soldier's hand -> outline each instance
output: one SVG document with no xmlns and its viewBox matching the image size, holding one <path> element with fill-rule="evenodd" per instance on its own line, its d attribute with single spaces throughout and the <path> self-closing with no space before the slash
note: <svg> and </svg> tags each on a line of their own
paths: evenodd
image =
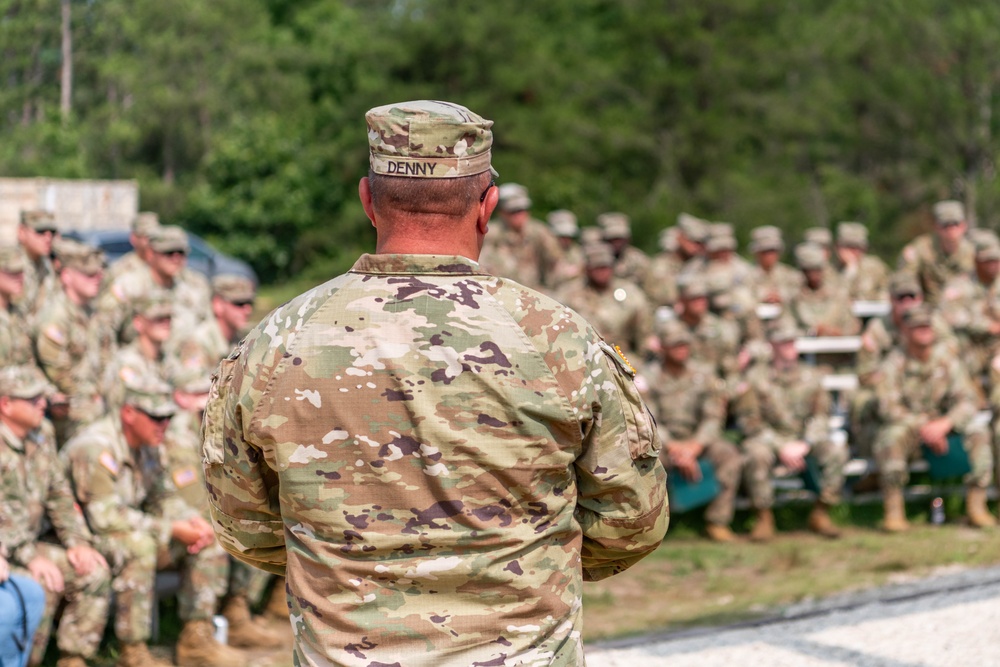
<svg viewBox="0 0 1000 667">
<path fill-rule="evenodd" d="M 28 563 L 27 568 L 33 578 L 51 592 L 60 593 L 64 591 L 64 580 L 62 574 L 56 565 L 50 560 L 42 556 L 37 556 Z"/>
<path fill-rule="evenodd" d="M 805 457 L 811 448 L 805 441 L 797 440 L 785 444 L 779 449 L 778 456 L 782 464 L 792 472 L 801 472 L 805 467 Z"/>
<path fill-rule="evenodd" d="M 183 521 L 176 521 L 172 523 L 172 536 L 179 541 L 186 545 L 188 553 L 197 554 L 205 547 L 212 543 L 215 539 L 214 532 L 211 525 L 201 517 L 194 517 Z"/>
<path fill-rule="evenodd" d="M 926 423 L 920 428 L 919 432 L 921 440 L 929 446 L 931 450 L 938 454 L 942 454 L 946 453 L 948 448 L 947 435 L 953 426 L 948 418 L 939 418 Z"/>
<path fill-rule="evenodd" d="M 97 569 L 103 568 L 107 569 L 108 565 L 105 559 L 101 554 L 91 547 L 87 545 L 79 545 L 71 548 L 67 550 L 67 558 L 77 575 L 81 576 L 85 576 Z"/>
</svg>

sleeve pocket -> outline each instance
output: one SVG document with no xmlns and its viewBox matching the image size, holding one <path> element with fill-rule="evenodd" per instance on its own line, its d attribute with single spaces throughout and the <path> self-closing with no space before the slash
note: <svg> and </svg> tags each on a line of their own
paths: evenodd
<svg viewBox="0 0 1000 667">
<path fill-rule="evenodd" d="M 236 364 L 239 359 L 239 350 L 223 360 L 213 377 L 213 381 L 205 411 L 204 420 L 203 465 L 221 465 L 224 460 L 225 422 L 226 405 L 231 388 L 230 386 Z"/>
<path fill-rule="evenodd" d="M 610 374 L 617 390 L 625 423 L 625 434 L 627 439 L 630 455 L 633 460 L 650 457 L 657 457 L 661 447 L 654 419 L 644 403 L 634 382 L 635 371 L 618 352 L 602 341 L 600 345 L 608 360 Z"/>
</svg>

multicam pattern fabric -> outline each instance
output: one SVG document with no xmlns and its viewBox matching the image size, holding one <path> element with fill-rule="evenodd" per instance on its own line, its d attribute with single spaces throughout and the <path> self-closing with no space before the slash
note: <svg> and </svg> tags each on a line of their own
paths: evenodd
<svg viewBox="0 0 1000 667">
<path fill-rule="evenodd" d="M 772 268 L 770 272 L 766 272 L 758 266 L 754 266 L 750 279 L 755 297 L 758 302 L 778 302 L 787 304 L 792 300 L 802 284 L 802 274 L 791 267 L 779 262 Z"/>
<path fill-rule="evenodd" d="M 523 230 L 519 232 L 509 227 L 496 218 L 489 223 L 493 230 L 486 237 L 480 261 L 486 271 L 500 277 L 511 279 L 531 288 L 540 290 L 554 286 L 562 256 L 562 252 L 557 239 L 545 224 L 530 218 L 525 224 Z"/>
<path fill-rule="evenodd" d="M 451 256 L 363 255 L 350 272 L 296 298 L 269 315 L 221 366 L 206 413 L 205 462 L 217 531 L 226 549 L 243 561 L 286 576 L 296 641 L 296 665 L 391 665 L 405 655 L 409 664 L 581 664 L 581 579 L 598 580 L 628 568 L 656 548 L 666 530 L 665 478 L 653 423 L 632 382 L 632 372 L 574 311 L 517 284 L 487 275 L 471 260 Z"/>
<path fill-rule="evenodd" d="M 840 267 L 839 277 L 848 292 L 849 298 L 853 301 L 886 301 L 889 297 L 888 289 L 890 270 L 884 261 L 873 255 L 864 255 L 856 267 Z"/>
<path fill-rule="evenodd" d="M 998 338 L 992 330 L 1000 320 L 1000 280 L 996 280 L 990 285 L 985 285 L 973 275 L 955 276 L 945 284 L 939 311 L 956 333 L 960 342 L 961 356 L 972 377 L 978 379 L 986 376 L 989 371 L 989 364 L 998 351 Z"/>
<path fill-rule="evenodd" d="M 24 317 L 15 309 L 0 308 L 0 362 L 4 366 L 10 366 L 30 364 L 36 364 L 35 356 L 28 325 Z"/>
<path fill-rule="evenodd" d="M 24 263 L 24 285 L 22 293 L 18 300 L 18 306 L 29 322 L 46 301 L 49 295 L 60 289 L 57 277 L 50 259 L 45 257 L 35 261 L 30 258 L 27 253 L 23 251 Z"/>
<path fill-rule="evenodd" d="M 623 279 L 613 279 L 605 290 L 598 291 L 583 277 L 565 286 L 556 296 L 557 300 L 583 315 L 606 340 L 621 347 L 630 358 L 640 358 L 653 329 L 651 309 L 644 293 L 636 284 Z"/>
<path fill-rule="evenodd" d="M 907 270 L 918 276 L 923 290 L 925 302 L 935 306 L 940 300 L 945 283 L 951 278 L 972 272 L 975 264 L 975 247 L 968 238 L 961 239 L 957 250 L 949 256 L 945 254 L 936 235 L 931 233 L 921 235 L 905 246 L 901 253 L 898 265 L 898 270 Z"/>
<path fill-rule="evenodd" d="M 819 289 L 812 289 L 804 283 L 793 298 L 789 309 L 799 327 L 809 335 L 856 335 L 860 330 L 860 322 L 853 315 L 849 298 L 846 292 L 836 286 L 825 284 Z"/>
<path fill-rule="evenodd" d="M 628 244 L 622 251 L 620 255 L 616 258 L 614 268 L 614 273 L 616 277 L 633 282 L 637 285 L 641 285 L 645 282 L 649 268 L 650 262 L 650 257 L 637 247 Z"/>
</svg>

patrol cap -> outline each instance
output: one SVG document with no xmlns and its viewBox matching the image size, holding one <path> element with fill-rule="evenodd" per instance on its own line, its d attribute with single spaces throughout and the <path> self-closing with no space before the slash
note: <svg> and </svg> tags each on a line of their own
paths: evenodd
<svg viewBox="0 0 1000 667">
<path fill-rule="evenodd" d="M 20 217 L 21 224 L 26 226 L 37 232 L 50 231 L 56 232 L 58 229 L 54 215 L 48 211 L 40 210 L 32 210 L 28 211 L 22 211 Z"/>
<path fill-rule="evenodd" d="M 825 268 L 827 264 L 827 259 L 823 250 L 819 245 L 809 242 L 804 242 L 795 247 L 795 259 L 798 267 L 802 270 L 816 270 Z"/>
<path fill-rule="evenodd" d="M 134 301 L 133 314 L 152 320 L 171 316 L 173 312 L 173 298 L 171 293 L 162 289 L 156 289 L 142 295 Z"/>
<path fill-rule="evenodd" d="M 172 388 L 162 380 L 153 376 L 139 376 L 124 382 L 124 389 L 123 404 L 132 406 L 153 417 L 159 418 L 172 416 L 176 413 L 178 408 L 172 399 Z"/>
<path fill-rule="evenodd" d="M 547 217 L 547 221 L 554 234 L 560 237 L 571 238 L 575 238 L 579 232 L 578 221 L 576 215 L 569 210 L 559 209 L 549 213 Z"/>
<path fill-rule="evenodd" d="M 463 106 L 446 101 L 416 100 L 375 107 L 366 113 L 371 168 L 374 173 L 413 178 L 456 178 L 490 171 L 495 178 L 499 175 L 491 167 L 492 121 L 483 118 Z"/>
<path fill-rule="evenodd" d="M 779 343 L 792 341 L 801 337 L 801 333 L 791 318 L 780 318 L 775 325 L 768 333 L 768 340 L 772 343 Z"/>
<path fill-rule="evenodd" d="M 679 229 L 675 226 L 662 229 L 658 237 L 658 247 L 665 252 L 674 252 L 677 248 L 677 236 Z"/>
<path fill-rule="evenodd" d="M 74 240 L 60 237 L 53 242 L 53 251 L 62 268 L 70 268 L 90 276 L 97 275 L 105 266 L 105 255 L 101 250 L 91 245 Z"/>
<path fill-rule="evenodd" d="M 803 241 L 807 243 L 812 243 L 828 249 L 833 244 L 833 236 L 829 228 L 823 227 L 810 227 L 805 230 L 803 234 Z"/>
<path fill-rule="evenodd" d="M 515 183 L 503 183 L 498 188 L 498 207 L 501 211 L 508 212 L 516 212 L 530 209 L 532 205 L 532 201 L 528 195 L 528 191 L 525 186 Z"/>
<path fill-rule="evenodd" d="M 14 398 L 27 399 L 50 393 L 53 388 L 39 368 L 32 364 L 25 364 L 3 367 L 0 371 L 0 395 Z"/>
<path fill-rule="evenodd" d="M 700 243 L 704 243 L 707 239 L 709 234 L 707 221 L 682 211 L 678 216 L 677 221 L 677 227 L 682 234 L 692 241 Z"/>
<path fill-rule="evenodd" d="M 581 245 L 585 247 L 596 244 L 604 245 L 603 232 L 599 227 L 590 226 L 581 228 L 580 235 Z"/>
<path fill-rule="evenodd" d="M 866 250 L 868 247 L 868 230 L 864 225 L 858 222 L 840 222 L 837 227 L 837 245 L 849 248 L 856 248 Z"/>
<path fill-rule="evenodd" d="M 732 224 L 723 222 L 711 223 L 708 227 L 708 239 L 706 243 L 706 251 L 709 252 L 733 251 L 737 250 L 737 243 Z"/>
<path fill-rule="evenodd" d="M 903 295 L 910 294 L 922 296 L 923 292 L 921 285 L 917 276 L 913 273 L 909 271 L 900 271 L 891 275 L 889 281 L 889 292 L 891 297 L 898 298 Z"/>
<path fill-rule="evenodd" d="M 191 249 L 186 231 L 182 228 L 174 225 L 169 226 L 162 226 L 152 230 L 149 236 L 149 244 L 151 249 L 155 252 L 160 253 L 181 252 L 188 253 Z"/>
<path fill-rule="evenodd" d="M 933 214 L 936 224 L 942 225 L 952 223 L 960 223 L 966 221 L 964 205 L 960 202 L 956 200 L 945 200 L 934 203 L 933 210 Z"/>
<path fill-rule="evenodd" d="M 174 375 L 172 382 L 175 389 L 183 393 L 196 394 L 206 394 L 210 392 L 212 384 L 211 373 L 203 368 L 183 368 Z"/>
<path fill-rule="evenodd" d="M 976 240 L 975 245 L 975 260 L 980 262 L 1000 260 L 1000 242 L 994 237 L 984 235 Z"/>
<path fill-rule="evenodd" d="M 213 295 L 232 303 L 251 302 L 255 299 L 256 293 L 256 286 L 253 281 L 243 276 L 234 274 L 221 274 L 213 277 L 211 284 Z"/>
<path fill-rule="evenodd" d="M 755 228 L 751 231 L 751 237 L 749 248 L 752 253 L 756 253 L 768 251 L 776 251 L 781 252 L 784 248 L 784 244 L 781 230 L 777 227 L 770 225 L 766 225 Z"/>
<path fill-rule="evenodd" d="M 140 212 L 132 222 L 131 227 L 131 231 L 138 236 L 143 237 L 149 237 L 153 231 L 160 226 L 158 215 L 154 212 Z"/>
<path fill-rule="evenodd" d="M 19 246 L 15 245 L 2 245 L 0 248 L 0 271 L 10 274 L 14 274 L 23 272 L 25 268 L 24 257 Z"/>
<path fill-rule="evenodd" d="M 613 266 L 615 260 L 613 250 L 608 244 L 602 242 L 598 243 L 590 243 L 584 246 L 585 264 L 587 268 L 596 268 Z"/>
<path fill-rule="evenodd" d="M 678 279 L 677 284 L 679 296 L 683 299 L 707 298 L 709 294 L 708 286 L 705 280 L 697 276 L 689 275 Z"/>
<path fill-rule="evenodd" d="M 656 323 L 656 334 L 662 345 L 666 347 L 671 347 L 684 344 L 691 344 L 692 337 L 688 328 L 684 323 L 677 319 L 669 319 Z"/>
<path fill-rule="evenodd" d="M 604 240 L 631 238 L 631 225 L 629 216 L 621 212 L 605 212 L 597 216 L 597 224 L 601 228 Z"/>
<path fill-rule="evenodd" d="M 904 312 L 902 316 L 903 323 L 909 328 L 923 327 L 928 327 L 932 326 L 932 310 L 924 304 L 920 304 Z"/>
</svg>

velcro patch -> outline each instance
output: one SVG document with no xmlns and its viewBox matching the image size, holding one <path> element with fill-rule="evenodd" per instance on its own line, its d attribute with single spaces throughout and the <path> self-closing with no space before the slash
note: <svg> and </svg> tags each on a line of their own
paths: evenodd
<svg viewBox="0 0 1000 667">
<path fill-rule="evenodd" d="M 109 451 L 104 451 L 99 457 L 99 463 L 115 476 L 117 476 L 119 469 L 119 465 L 113 456 Z"/>
<path fill-rule="evenodd" d="M 189 466 L 174 471 L 172 476 L 176 487 L 181 488 L 185 487 L 197 481 L 197 476 L 194 468 Z"/>
</svg>

